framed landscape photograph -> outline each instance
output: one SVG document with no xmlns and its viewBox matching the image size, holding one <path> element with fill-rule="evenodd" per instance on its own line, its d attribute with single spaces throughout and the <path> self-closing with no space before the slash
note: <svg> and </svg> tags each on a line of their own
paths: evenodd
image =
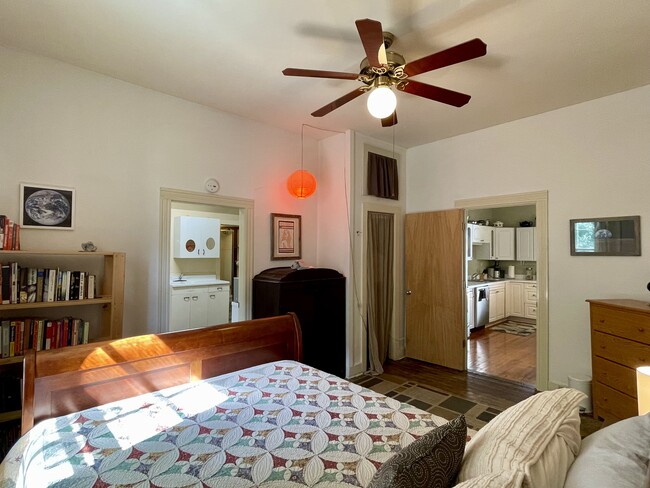
<svg viewBox="0 0 650 488">
<path fill-rule="evenodd" d="M 301 259 L 301 215 L 292 215 L 272 213 L 271 216 L 271 260 L 294 259 Z"/>
<path fill-rule="evenodd" d="M 20 183 L 20 228 L 35 229 L 74 230 L 75 195 L 75 189 L 71 188 Z"/>
</svg>

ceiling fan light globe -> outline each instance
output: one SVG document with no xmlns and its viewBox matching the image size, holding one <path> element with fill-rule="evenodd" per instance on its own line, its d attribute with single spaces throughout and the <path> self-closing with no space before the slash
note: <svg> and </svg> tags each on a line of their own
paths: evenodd
<svg viewBox="0 0 650 488">
<path fill-rule="evenodd" d="M 383 119 L 391 115 L 396 110 L 396 97 L 393 91 L 388 86 L 379 86 L 371 91 L 367 100 L 367 107 L 370 114 L 374 117 L 379 119 Z"/>
</svg>

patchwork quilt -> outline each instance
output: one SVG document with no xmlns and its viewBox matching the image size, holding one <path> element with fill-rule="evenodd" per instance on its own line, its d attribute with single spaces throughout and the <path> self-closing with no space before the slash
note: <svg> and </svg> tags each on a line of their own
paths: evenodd
<svg viewBox="0 0 650 488">
<path fill-rule="evenodd" d="M 221 488 L 260 487 L 367 487 L 378 468 L 398 451 L 447 420 L 295 361 L 280 361 L 120 401 L 42 422 L 20 439 L 0 465 L 0 488 L 57 486 L 62 487 L 217 487 Z"/>
</svg>

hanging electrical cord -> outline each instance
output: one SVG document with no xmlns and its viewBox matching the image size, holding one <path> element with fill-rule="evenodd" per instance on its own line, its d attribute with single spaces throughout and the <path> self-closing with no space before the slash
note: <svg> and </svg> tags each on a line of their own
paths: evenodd
<svg viewBox="0 0 650 488">
<path fill-rule="evenodd" d="M 360 295 L 360 285 L 358 282 L 356 270 L 356 263 L 354 240 L 355 233 L 351 219 L 349 193 L 348 181 L 346 173 L 346 169 L 352 172 L 352 168 L 347 168 L 344 163 L 343 168 L 343 176 L 344 196 L 346 208 L 346 216 L 348 232 L 348 239 L 350 255 L 350 261 L 352 265 L 350 273 L 350 282 L 352 289 L 352 308 L 358 317 L 368 337 L 369 327 L 367 319 L 363 311 Z M 301 133 L 301 142 L 303 141 L 304 133 L 304 127 L 340 134 L 345 134 L 345 132 L 321 128 L 307 124 L 302 124 Z M 393 159 L 395 159 L 395 127 L 393 124 L 392 129 L 392 151 Z M 363 231 L 359 231 L 360 236 Z M 364 365 L 364 370 L 368 370 Z M 304 144 L 302 144 L 303 148 L 304 151 Z"/>
</svg>

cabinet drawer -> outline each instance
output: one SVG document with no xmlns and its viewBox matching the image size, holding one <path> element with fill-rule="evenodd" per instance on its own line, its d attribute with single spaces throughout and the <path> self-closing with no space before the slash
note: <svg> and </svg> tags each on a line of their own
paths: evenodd
<svg viewBox="0 0 650 488">
<path fill-rule="evenodd" d="M 618 337 L 595 331 L 592 334 L 592 354 L 634 369 L 640 366 L 650 364 L 650 346 Z"/>
<path fill-rule="evenodd" d="M 525 286 L 525 290 L 532 290 L 536 291 L 537 289 L 537 284 L 535 283 L 525 283 L 524 288 Z"/>
<path fill-rule="evenodd" d="M 536 310 L 536 304 L 526 303 L 524 305 L 524 316 L 527 318 L 535 318 L 537 317 Z"/>
<path fill-rule="evenodd" d="M 637 394 L 636 375 L 635 370 L 596 356 L 594 356 L 592 365 L 593 373 L 593 380 L 609 386 L 630 396 L 636 398 Z"/>
<path fill-rule="evenodd" d="M 492 292 L 496 291 L 500 291 L 504 292 L 505 290 L 505 283 L 499 283 L 495 284 L 490 284 L 489 287 L 489 291 Z"/>
<path fill-rule="evenodd" d="M 593 382 L 593 389 L 594 405 L 596 415 L 606 418 L 624 419 L 638 415 L 636 399 L 609 387 L 598 382 Z"/>
<path fill-rule="evenodd" d="M 537 303 L 537 290 L 530 290 L 526 289 L 525 292 L 525 301 L 528 302 Z"/>
<path fill-rule="evenodd" d="M 591 311 L 591 323 L 592 329 L 614 335 L 626 337 L 635 341 L 650 345 L 650 318 L 647 314 L 637 313 L 632 311 L 609 309 L 592 304 Z"/>
</svg>

